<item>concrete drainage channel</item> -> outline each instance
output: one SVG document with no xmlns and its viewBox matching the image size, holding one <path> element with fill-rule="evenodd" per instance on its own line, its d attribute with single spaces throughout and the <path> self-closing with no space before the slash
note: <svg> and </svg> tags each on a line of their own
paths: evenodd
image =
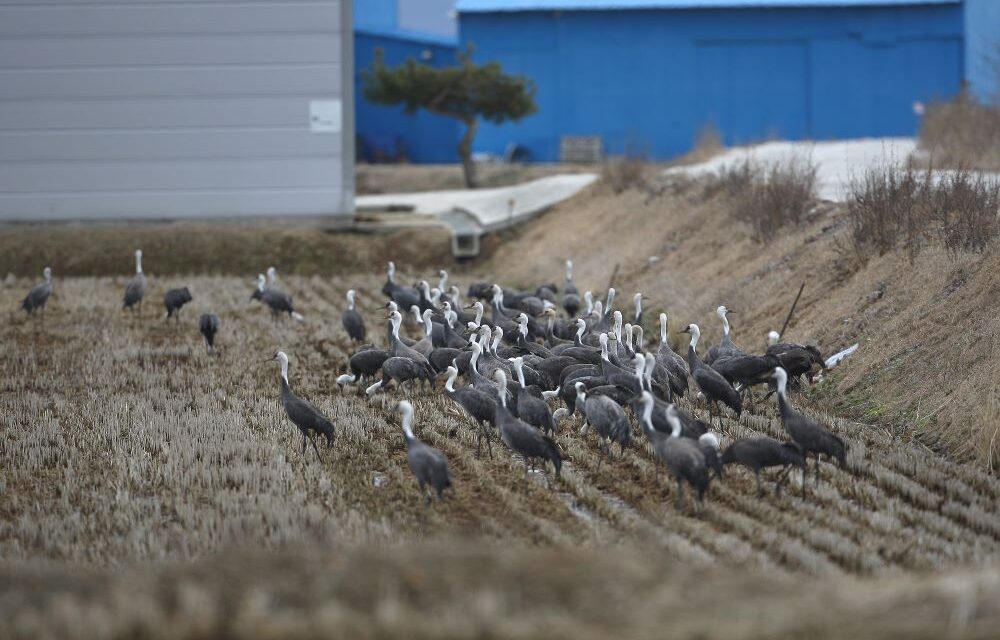
<svg viewBox="0 0 1000 640">
<path fill-rule="evenodd" d="M 480 251 L 480 239 L 484 234 L 509 227 L 524 221 L 577 194 L 596 180 L 596 174 L 560 174 L 513 186 L 490 189 L 441 191 L 403 194 L 387 194 L 360 196 L 355 200 L 358 214 L 371 216 L 363 225 L 386 228 L 443 225 L 451 230 L 453 255 L 458 258 L 476 257 Z"/>
</svg>

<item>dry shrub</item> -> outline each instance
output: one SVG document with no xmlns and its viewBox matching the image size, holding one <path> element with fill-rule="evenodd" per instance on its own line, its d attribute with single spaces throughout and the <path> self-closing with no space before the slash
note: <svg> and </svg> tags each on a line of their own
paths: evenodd
<svg viewBox="0 0 1000 640">
<path fill-rule="evenodd" d="M 919 170 L 909 166 L 902 168 L 883 166 L 870 169 L 851 184 L 848 210 L 853 248 L 858 257 L 863 259 L 874 251 L 881 255 L 897 247 L 905 248 L 912 258 L 931 240 L 938 239 L 953 253 L 962 251 L 983 252 L 1000 233 L 1000 181 L 962 169 L 938 177 L 931 168 Z"/>
<path fill-rule="evenodd" d="M 741 162 L 724 168 L 714 182 L 708 186 L 709 193 L 722 191 L 730 197 L 730 212 L 733 217 L 749 226 L 754 240 L 760 242 L 769 242 L 784 226 L 798 226 L 803 220 L 812 202 L 815 198 L 817 167 L 806 157 L 795 156 L 785 161 L 771 164 L 760 163 L 748 158 Z"/>
<path fill-rule="evenodd" d="M 920 147 L 932 156 L 936 165 L 954 168 L 964 167 L 992 171 L 1000 171 L 1000 105 L 986 105 L 979 102 L 967 92 L 962 92 L 951 102 L 935 104 L 929 107 L 921 125 L 920 136 Z"/>
<path fill-rule="evenodd" d="M 647 162 L 644 156 L 638 155 L 626 155 L 621 157 L 611 158 L 602 165 L 602 181 L 609 186 L 616 195 L 631 189 L 645 187 L 647 183 L 646 177 L 647 173 Z"/>
</svg>

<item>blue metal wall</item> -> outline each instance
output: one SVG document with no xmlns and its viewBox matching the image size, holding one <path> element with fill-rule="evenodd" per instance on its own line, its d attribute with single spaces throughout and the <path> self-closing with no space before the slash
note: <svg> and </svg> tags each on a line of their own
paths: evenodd
<svg viewBox="0 0 1000 640">
<path fill-rule="evenodd" d="M 481 127 L 475 150 L 501 154 L 509 142 L 527 146 L 536 160 L 557 161 L 560 135 L 601 135 L 609 154 L 638 149 L 655 158 L 668 158 L 689 150 L 703 126 L 714 125 L 729 145 L 777 138 L 789 139 L 913 135 L 919 126 L 912 103 L 946 98 L 957 92 L 963 72 L 963 14 L 961 4 L 884 7 L 703 10 L 554 11 L 460 14 L 460 42 L 474 44 L 477 61 L 499 60 L 509 72 L 527 75 L 537 82 L 539 113 L 518 123 Z"/>
<path fill-rule="evenodd" d="M 435 115 L 422 111 L 408 116 L 402 109 L 371 104 L 365 100 L 362 91 L 361 72 L 373 63 L 376 49 L 382 48 L 387 65 L 397 65 L 410 58 L 436 66 L 455 64 L 456 45 L 448 39 L 401 33 L 379 33 L 374 31 L 355 29 L 355 111 L 358 157 L 365 161 L 374 161 L 393 155 L 402 150 L 411 163 L 449 163 L 458 161 L 456 149 L 460 135 L 459 124 L 456 120 Z"/>
<path fill-rule="evenodd" d="M 1000 0 L 965 0 L 966 57 L 966 78 L 974 95 L 981 100 L 1000 104 Z"/>
</svg>

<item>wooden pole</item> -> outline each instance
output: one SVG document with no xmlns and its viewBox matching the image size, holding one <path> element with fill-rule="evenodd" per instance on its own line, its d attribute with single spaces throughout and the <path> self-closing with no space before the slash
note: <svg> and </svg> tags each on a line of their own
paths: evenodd
<svg viewBox="0 0 1000 640">
<path fill-rule="evenodd" d="M 799 300 L 803 292 L 806 283 L 803 282 L 799 290 L 787 315 L 781 330 L 779 333 L 779 339 L 783 336 L 793 314 Z"/>
</svg>

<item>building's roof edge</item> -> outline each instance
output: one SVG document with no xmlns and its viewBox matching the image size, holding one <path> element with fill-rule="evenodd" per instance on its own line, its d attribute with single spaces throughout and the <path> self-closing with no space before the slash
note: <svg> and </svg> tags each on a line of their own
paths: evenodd
<svg viewBox="0 0 1000 640">
<path fill-rule="evenodd" d="M 357 34 L 432 45 L 454 47 L 458 47 L 458 40 L 457 36 L 448 36 L 437 34 L 399 29 L 385 29 L 366 27 L 355 27 L 353 31 Z"/>
<path fill-rule="evenodd" d="M 961 4 L 962 0 L 456 0 L 455 10 L 460 13 L 495 13 L 545 11 L 605 11 L 651 9 L 727 9 L 752 8 L 873 7 L 882 7 Z"/>
</svg>

